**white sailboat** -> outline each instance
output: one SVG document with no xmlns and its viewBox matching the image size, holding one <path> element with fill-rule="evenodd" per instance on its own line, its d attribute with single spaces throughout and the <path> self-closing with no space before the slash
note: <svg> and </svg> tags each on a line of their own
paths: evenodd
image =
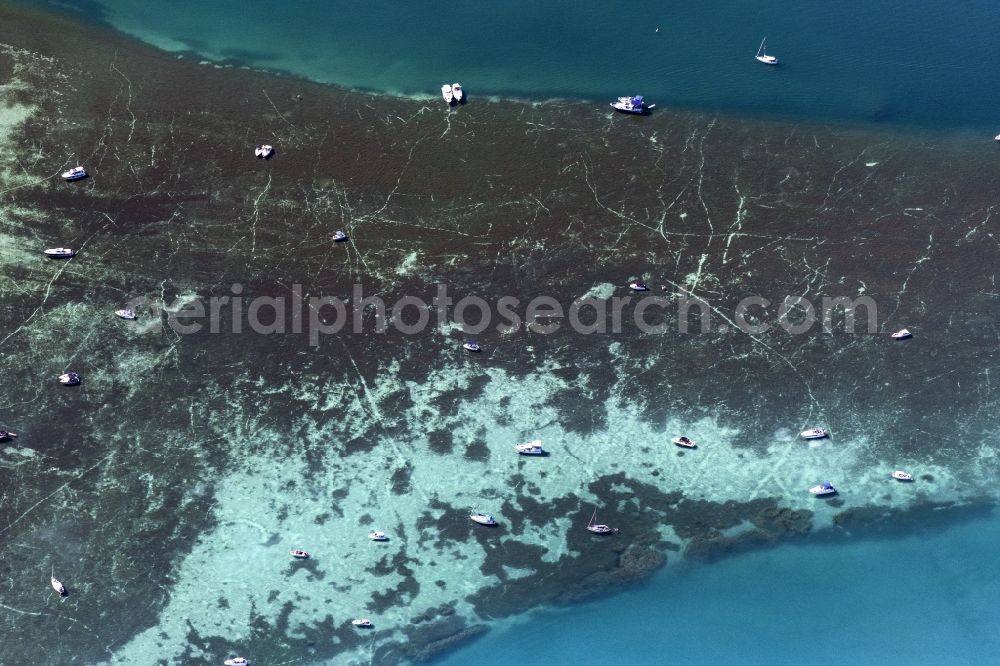
<svg viewBox="0 0 1000 666">
<path fill-rule="evenodd" d="M 617 533 L 618 529 L 605 524 L 596 524 L 596 507 L 587 527 L 588 531 L 597 534 L 602 534 Z"/>
<path fill-rule="evenodd" d="M 765 47 L 766 37 L 762 41 L 755 58 L 762 63 L 769 65 L 778 65 L 778 58 L 765 54 Z"/>
</svg>

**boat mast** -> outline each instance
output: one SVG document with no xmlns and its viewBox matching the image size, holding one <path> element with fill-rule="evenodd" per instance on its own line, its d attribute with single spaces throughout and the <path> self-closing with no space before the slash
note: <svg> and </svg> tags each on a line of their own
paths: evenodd
<svg viewBox="0 0 1000 666">
<path fill-rule="evenodd" d="M 766 41 L 766 36 L 762 41 L 762 42 L 758 50 L 757 56 L 759 57 L 763 51 L 764 45 Z"/>
</svg>

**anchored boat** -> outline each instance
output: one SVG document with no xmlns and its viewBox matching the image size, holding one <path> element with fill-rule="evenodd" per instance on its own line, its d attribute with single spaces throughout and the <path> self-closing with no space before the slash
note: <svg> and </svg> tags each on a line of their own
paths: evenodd
<svg viewBox="0 0 1000 666">
<path fill-rule="evenodd" d="M 546 454 L 542 447 L 542 440 L 537 439 L 530 442 L 514 445 L 514 449 L 521 455 L 529 455 L 540 456 Z"/>
<path fill-rule="evenodd" d="M 625 113 L 642 115 L 656 106 L 654 105 L 645 106 L 643 96 L 627 96 L 625 97 L 620 97 L 614 102 L 609 104 L 616 110 Z"/>
<path fill-rule="evenodd" d="M 761 44 L 755 57 L 759 61 L 768 65 L 778 65 L 778 58 L 765 54 L 765 48 L 766 36 Z"/>
<path fill-rule="evenodd" d="M 82 179 L 88 177 L 87 171 L 82 166 L 72 167 L 69 171 L 62 172 L 61 176 L 67 181 L 73 181 Z"/>
<path fill-rule="evenodd" d="M 823 496 L 827 496 L 837 494 L 837 490 L 828 481 L 812 487 L 808 490 L 811 494 L 818 497 Z"/>
<path fill-rule="evenodd" d="M 82 382 L 82 378 L 80 374 L 76 372 L 67 372 L 59 376 L 59 382 L 64 385 L 70 385 L 68 386 L 77 385 Z"/>
<path fill-rule="evenodd" d="M 493 516 L 489 514 L 475 511 L 474 511 L 469 515 L 471 520 L 479 524 L 487 526 L 493 526 L 497 525 L 497 522 Z"/>
<path fill-rule="evenodd" d="M 604 534 L 617 533 L 619 529 L 610 527 L 609 525 L 596 523 L 596 508 L 587 526 L 588 531 L 597 534 Z"/>
</svg>

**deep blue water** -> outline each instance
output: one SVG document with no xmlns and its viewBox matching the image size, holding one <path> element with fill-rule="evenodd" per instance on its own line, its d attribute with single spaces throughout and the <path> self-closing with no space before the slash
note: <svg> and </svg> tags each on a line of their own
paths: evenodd
<svg viewBox="0 0 1000 666">
<path fill-rule="evenodd" d="M 827 660 L 840 664 L 982 664 L 1000 661 L 1000 561 L 995 554 L 1000 538 L 1000 515 L 901 539 L 867 540 L 847 544 L 788 546 L 741 556 L 706 566 L 669 566 L 642 588 L 605 600 L 565 610 L 538 612 L 529 621 L 489 635 L 444 661 L 445 666 L 512 663 L 604 664 L 628 661 L 632 664 L 783 664 Z"/>
<path fill-rule="evenodd" d="M 662 105 L 745 113 L 784 114 L 801 118 L 964 127 L 991 135 L 1000 130 L 1000 39 L 1000 7 L 989 0 L 945 3 L 923 0 L 755 3 L 725 0 L 692 3 L 518 0 L 495 3 L 449 3 L 433 0 L 350 2 L 343 0 L 300 0 L 286 4 L 253 0 L 176 0 L 166 3 L 149 0 L 98 0 L 82 5 L 91 16 L 99 15 L 120 28 L 162 46 L 286 70 L 323 81 L 387 91 L 437 95 L 441 84 L 460 80 L 471 95 L 498 94 L 539 99 L 558 96 L 603 100 L 622 94 L 641 94 Z M 767 67 L 752 59 L 762 37 L 768 36 L 769 52 L 781 59 L 780 67 Z"/>
</svg>

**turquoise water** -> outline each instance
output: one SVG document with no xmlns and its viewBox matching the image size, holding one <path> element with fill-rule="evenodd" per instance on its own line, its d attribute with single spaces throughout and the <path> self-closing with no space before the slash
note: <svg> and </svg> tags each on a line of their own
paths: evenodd
<svg viewBox="0 0 1000 666">
<path fill-rule="evenodd" d="M 630 664 L 802 663 L 826 658 L 850 664 L 995 664 L 1000 642 L 996 629 L 1000 624 L 1000 564 L 994 552 L 1000 540 L 1000 515 L 941 530 L 899 539 L 871 540 L 843 545 L 784 546 L 703 566 L 669 566 L 644 587 L 608 600 L 564 610 L 538 612 L 529 620 L 494 633 L 442 662 L 448 666 L 481 663 L 547 663 L 608 664 L 626 655 Z"/>
<path fill-rule="evenodd" d="M 756 3 L 721 0 L 693 3 L 510 0 L 503 3 L 445 3 L 423 0 L 401 3 L 312 0 L 284 3 L 239 0 L 154 2 L 150 0 L 104 0 L 84 5 L 92 17 L 103 7 L 106 19 L 120 29 L 168 49 L 196 51 L 211 57 L 288 70 L 317 80 L 399 93 L 436 95 L 442 83 L 461 81 L 470 95 L 497 94 L 539 99 L 560 95 L 599 100 L 636 92 L 661 105 L 867 122 L 872 120 L 952 127 L 966 126 L 993 135 L 1000 122 L 996 109 L 1000 84 L 1000 43 L 994 38 L 1000 18 L 996 3 L 980 0 L 958 4 L 918 1 L 808 3 L 783 1 Z M 782 65 L 772 69 L 752 59 L 763 36 Z"/>
</svg>

